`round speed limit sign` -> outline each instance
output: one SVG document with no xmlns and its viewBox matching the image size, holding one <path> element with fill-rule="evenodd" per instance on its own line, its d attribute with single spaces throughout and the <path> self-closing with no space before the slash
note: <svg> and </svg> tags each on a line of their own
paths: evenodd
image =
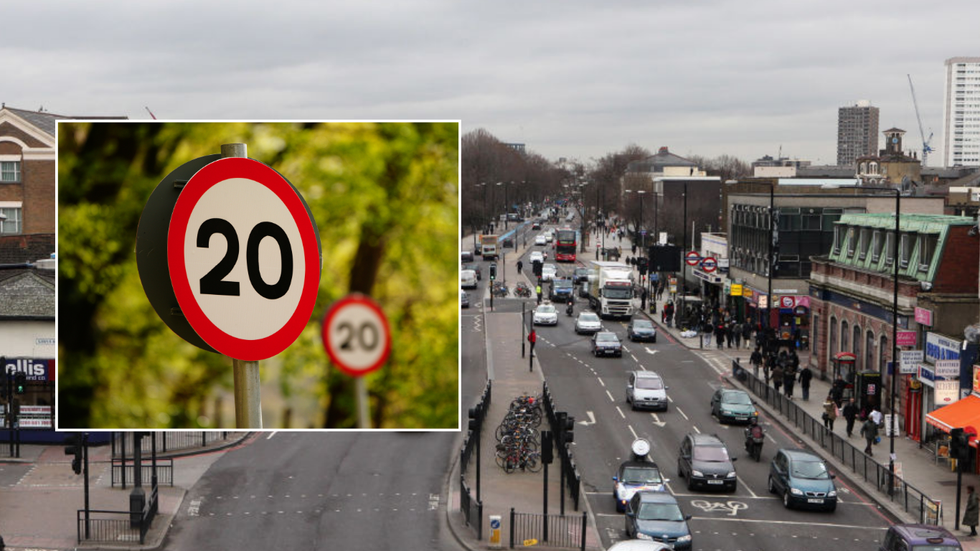
<svg viewBox="0 0 980 551">
<path fill-rule="evenodd" d="M 218 352 L 239 360 L 256 361 L 274 356 L 292 344 L 308 323 L 316 301 L 321 269 L 318 232 L 302 197 L 284 177 L 270 167 L 251 158 L 222 158 L 206 165 L 193 175 L 181 191 L 170 219 L 167 241 L 167 258 L 173 289 L 182 313 L 198 335 Z"/>
<path fill-rule="evenodd" d="M 346 373 L 353 376 L 361 376 L 377 369 L 385 362 L 390 353 L 391 337 L 387 320 L 379 305 L 366 296 L 356 294 L 347 296 L 334 304 L 326 314 L 322 326 L 322 336 L 325 348 L 332 361 Z"/>
</svg>

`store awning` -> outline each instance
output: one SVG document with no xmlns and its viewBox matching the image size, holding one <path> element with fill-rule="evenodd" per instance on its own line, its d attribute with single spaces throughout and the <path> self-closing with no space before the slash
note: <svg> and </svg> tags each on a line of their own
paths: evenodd
<svg viewBox="0 0 980 551">
<path fill-rule="evenodd" d="M 972 427 L 980 430 L 980 397 L 970 395 L 951 404 L 937 409 L 926 415 L 927 423 L 945 432 L 949 432 L 953 428 L 961 428 Z"/>
</svg>

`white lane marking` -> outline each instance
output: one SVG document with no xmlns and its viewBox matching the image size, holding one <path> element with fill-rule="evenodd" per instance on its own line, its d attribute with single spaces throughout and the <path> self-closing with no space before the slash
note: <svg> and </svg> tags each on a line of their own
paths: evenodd
<svg viewBox="0 0 980 551">
<path fill-rule="evenodd" d="M 757 498 L 758 497 L 751 488 L 740 476 L 736 475 L 737 480 L 741 483 L 742 487 L 748 491 L 753 498 Z"/>
<path fill-rule="evenodd" d="M 274 431 L 270 432 L 266 438 L 267 438 L 267 440 L 271 439 L 276 433 L 278 431 Z"/>
<path fill-rule="evenodd" d="M 840 524 L 805 522 L 755 519 L 716 517 L 700 517 L 694 516 L 692 520 L 730 521 L 737 522 L 766 523 L 789 525 L 814 526 L 819 526 L 836 528 L 857 529 L 870 529 L 882 531 L 887 530 L 889 527 L 876 527 Z"/>
<path fill-rule="evenodd" d="M 440 496 L 437 494 L 429 494 L 429 499 L 428 510 L 437 510 L 439 506 Z"/>
<path fill-rule="evenodd" d="M 598 382 L 604 387 L 606 386 L 602 379 L 597 377 Z"/>
<path fill-rule="evenodd" d="M 631 354 L 631 358 L 637 363 L 639 364 L 640 362 L 638 358 L 635 355 Z"/>
<path fill-rule="evenodd" d="M 585 426 L 587 426 L 595 424 L 596 422 L 594 415 L 592 411 L 586 411 L 586 415 L 589 417 L 589 421 L 584 421 L 586 420 L 579 421 L 579 423 Z"/>
<path fill-rule="evenodd" d="M 656 413 L 650 413 L 650 414 L 653 419 L 653 423 L 662 428 L 666 425 L 666 421 L 661 421 Z"/>
<path fill-rule="evenodd" d="M 647 353 L 651 354 L 651 355 L 655 354 L 660 350 L 652 350 L 648 347 L 644 347 Z"/>
<path fill-rule="evenodd" d="M 689 419 L 685 413 L 678 407 L 675 408 L 680 415 L 684 417 L 685 420 L 689 420 Z"/>
<path fill-rule="evenodd" d="M 200 506 L 202 502 L 203 498 L 191 501 L 188 508 L 188 516 L 193 517 L 199 516 L 200 510 Z"/>
<path fill-rule="evenodd" d="M 612 402 L 615 402 L 615 400 L 611 394 L 609 390 L 606 390 L 606 392 L 609 398 Z"/>
<path fill-rule="evenodd" d="M 701 434 L 701 432 L 696 426 L 692 426 L 693 429 L 699 434 Z"/>
<path fill-rule="evenodd" d="M 628 425 L 628 427 L 634 438 L 634 440 L 638 439 L 639 438 L 635 431 L 631 425 Z"/>
<path fill-rule="evenodd" d="M 624 420 L 625 418 L 625 416 L 623 412 L 622 411 L 619 406 L 616 406 L 616 409 L 619 413 Z"/>
</svg>

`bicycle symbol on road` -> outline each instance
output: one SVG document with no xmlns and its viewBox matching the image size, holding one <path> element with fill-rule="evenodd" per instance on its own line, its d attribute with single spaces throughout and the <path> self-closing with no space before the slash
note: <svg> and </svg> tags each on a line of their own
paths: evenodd
<svg viewBox="0 0 980 551">
<path fill-rule="evenodd" d="M 741 510 L 747 509 L 747 505 L 745 503 L 737 501 L 717 502 L 710 502 L 703 500 L 695 500 L 690 503 L 694 507 L 701 509 L 705 512 L 723 512 L 728 513 L 729 516 L 736 516 L 738 511 Z"/>
</svg>

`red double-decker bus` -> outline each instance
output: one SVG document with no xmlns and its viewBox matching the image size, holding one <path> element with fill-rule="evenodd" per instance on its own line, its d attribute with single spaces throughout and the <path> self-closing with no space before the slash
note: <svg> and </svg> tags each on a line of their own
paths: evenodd
<svg viewBox="0 0 980 551">
<path fill-rule="evenodd" d="M 555 260 L 559 262 L 575 262 L 576 258 L 576 231 L 569 229 L 561 229 L 557 231 L 555 241 Z"/>
</svg>

